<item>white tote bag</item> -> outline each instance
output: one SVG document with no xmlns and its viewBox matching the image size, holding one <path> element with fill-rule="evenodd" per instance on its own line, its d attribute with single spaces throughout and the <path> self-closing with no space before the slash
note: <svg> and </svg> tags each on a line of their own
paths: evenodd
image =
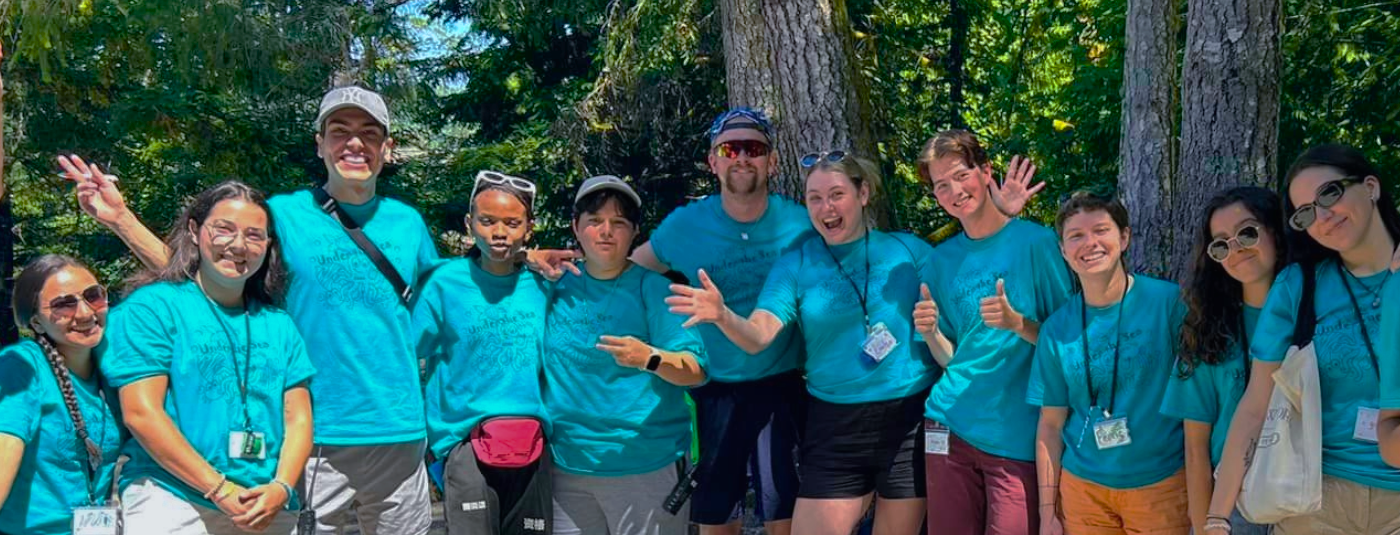
<svg viewBox="0 0 1400 535">
<path fill-rule="evenodd" d="M 1281 366 L 1272 376 L 1275 382 L 1266 417 L 1252 461 L 1246 472 L 1237 506 L 1245 519 L 1257 524 L 1274 524 L 1286 518 L 1312 513 L 1321 509 L 1322 494 L 1320 388 L 1315 347 L 1310 342 L 1305 348 L 1291 347 Z"/>
</svg>

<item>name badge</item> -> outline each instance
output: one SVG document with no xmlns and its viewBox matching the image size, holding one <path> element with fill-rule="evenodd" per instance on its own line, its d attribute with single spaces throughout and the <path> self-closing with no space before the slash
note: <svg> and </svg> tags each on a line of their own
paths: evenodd
<svg viewBox="0 0 1400 535">
<path fill-rule="evenodd" d="M 1131 439 L 1126 418 L 1115 418 L 1095 423 L 1094 430 L 1097 446 L 1101 450 L 1115 448 L 1131 444 Z"/>
<path fill-rule="evenodd" d="M 259 432 L 233 431 L 229 433 L 228 453 L 229 459 L 248 459 L 261 460 L 266 458 L 266 446 L 265 435 Z"/>
<path fill-rule="evenodd" d="M 879 363 L 891 353 L 898 343 L 894 337 L 883 322 L 877 324 L 871 328 L 862 346 L 863 353 L 875 363 Z"/>
<path fill-rule="evenodd" d="M 116 507 L 107 506 L 101 507 L 92 506 L 88 507 L 78 507 L 73 510 L 72 531 L 74 535 L 121 535 L 120 520 L 120 513 Z"/>
<path fill-rule="evenodd" d="M 1356 440 L 1369 443 L 1378 443 L 1377 425 L 1379 413 L 1378 409 L 1359 406 L 1355 425 L 1353 438 Z"/>
<path fill-rule="evenodd" d="M 934 424 L 934 426 L 925 430 L 926 445 L 925 450 L 925 454 L 944 455 L 948 455 L 950 447 L 949 442 L 950 432 L 948 428 L 940 424 Z"/>
</svg>

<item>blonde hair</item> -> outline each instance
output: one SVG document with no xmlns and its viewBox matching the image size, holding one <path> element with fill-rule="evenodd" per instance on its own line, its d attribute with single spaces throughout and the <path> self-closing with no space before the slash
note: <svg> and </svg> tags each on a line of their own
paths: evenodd
<svg viewBox="0 0 1400 535">
<path fill-rule="evenodd" d="M 803 184 L 805 189 L 806 180 L 813 172 L 821 171 L 838 173 L 848 178 L 858 192 L 863 184 L 869 189 L 869 201 L 863 210 L 865 214 L 869 228 L 873 228 L 873 214 L 872 207 L 876 204 L 876 200 L 882 193 L 882 182 L 878 166 L 871 160 L 847 152 L 845 157 L 836 162 L 831 162 L 823 155 L 815 165 L 805 170 Z"/>
</svg>

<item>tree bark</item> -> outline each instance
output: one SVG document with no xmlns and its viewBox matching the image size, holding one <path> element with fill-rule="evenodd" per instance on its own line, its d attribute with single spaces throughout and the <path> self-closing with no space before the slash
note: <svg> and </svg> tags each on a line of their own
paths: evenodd
<svg viewBox="0 0 1400 535">
<path fill-rule="evenodd" d="M 949 83 L 949 114 L 947 126 L 957 128 L 965 128 L 966 124 L 961 114 L 965 106 L 965 98 L 964 94 L 965 78 L 964 68 L 966 60 L 966 47 L 970 29 L 970 19 L 965 0 L 949 0 L 949 22 L 951 33 L 949 52 L 946 59 L 945 66 Z"/>
<path fill-rule="evenodd" d="M 1171 276 L 1173 237 L 1171 203 L 1177 192 L 1174 169 L 1176 148 L 1174 135 L 1176 111 L 1176 33 L 1179 23 L 1174 0 L 1128 0 L 1120 157 L 1119 192 L 1129 210 L 1133 237 L 1128 251 L 1131 268 L 1163 276 Z"/>
<path fill-rule="evenodd" d="M 794 199 L 801 191 L 801 172 L 797 159 L 808 152 L 841 149 L 878 160 L 870 119 L 873 115 L 866 88 L 858 67 L 851 28 L 844 0 L 720 0 L 720 9 L 724 38 L 728 92 L 731 105 L 761 108 L 775 121 L 779 174 L 771 188 Z"/>
<path fill-rule="evenodd" d="M 1280 103 L 1280 50 L 1282 5 L 1280 0 L 1188 0 L 1187 38 L 1182 77 L 1182 112 L 1179 181 L 1183 193 L 1172 202 L 1173 228 L 1181 236 L 1190 236 L 1206 204 L 1216 192 L 1237 185 L 1276 185 Z M 1192 244 L 1183 238 L 1172 245 L 1173 270 L 1178 274 L 1185 274 Z"/>
</svg>

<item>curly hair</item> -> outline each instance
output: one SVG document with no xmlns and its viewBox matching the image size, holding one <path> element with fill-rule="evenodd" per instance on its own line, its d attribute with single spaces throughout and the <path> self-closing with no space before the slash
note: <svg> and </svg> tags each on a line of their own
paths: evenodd
<svg viewBox="0 0 1400 535">
<path fill-rule="evenodd" d="M 246 282 L 243 291 L 244 302 L 281 307 L 285 294 L 287 275 L 281 256 L 280 244 L 271 210 L 263 193 L 236 180 L 229 180 L 216 185 L 198 194 L 177 219 L 173 230 L 165 242 L 171 251 L 169 262 L 161 269 L 144 269 L 126 281 L 127 294 L 146 285 L 159 282 L 182 282 L 194 279 L 201 263 L 201 253 L 192 229 L 203 225 L 215 206 L 224 200 L 240 200 L 257 205 L 266 213 L 268 222 L 268 239 L 265 259 L 261 267 Z"/>
<path fill-rule="evenodd" d="M 1223 362 L 1232 344 L 1244 344 L 1243 302 L 1243 286 L 1226 272 L 1222 264 L 1209 257 L 1208 250 L 1214 239 L 1209 222 L 1217 211 L 1237 203 L 1243 205 L 1255 219 L 1264 225 L 1279 255 L 1279 261 L 1275 262 L 1273 276 L 1283 269 L 1286 249 L 1281 200 L 1277 194 L 1265 188 L 1245 186 L 1230 189 L 1216 195 L 1208 202 L 1198 228 L 1192 254 L 1191 271 L 1183 288 L 1183 295 L 1188 311 L 1181 329 L 1182 352 L 1177 364 L 1178 377 L 1189 378 L 1200 364 L 1216 365 Z"/>
</svg>

